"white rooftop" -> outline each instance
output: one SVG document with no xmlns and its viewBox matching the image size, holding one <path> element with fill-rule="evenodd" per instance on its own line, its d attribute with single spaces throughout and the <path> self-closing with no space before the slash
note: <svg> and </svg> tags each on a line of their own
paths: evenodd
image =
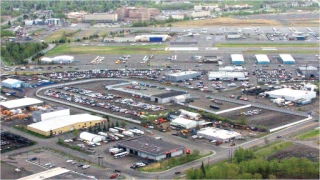
<svg viewBox="0 0 320 180">
<path fill-rule="evenodd" d="M 236 137 L 241 136 L 241 134 L 234 131 L 229 131 L 217 128 L 209 127 L 205 128 L 203 128 L 198 131 L 198 135 L 199 133 L 203 135 L 211 136 L 221 139 L 228 139 Z"/>
<path fill-rule="evenodd" d="M 44 171 L 28 176 L 18 179 L 19 180 L 41 180 L 46 179 L 62 174 L 69 172 L 70 170 L 63 168 L 59 167 L 55 167 L 57 168 L 51 169 Z"/>
<path fill-rule="evenodd" d="M 30 127 L 41 130 L 42 131 L 48 132 L 51 130 L 60 128 L 77 123 L 82 122 L 88 122 L 98 120 L 104 120 L 101 117 L 88 114 L 79 114 L 75 115 L 65 116 L 56 117 L 49 119 L 45 121 L 42 121 L 28 125 Z"/>
<path fill-rule="evenodd" d="M 226 67 L 221 67 L 220 66 L 219 71 L 236 71 L 234 70 L 241 71 L 245 70 L 247 69 L 240 66 L 224 66 Z"/>
<path fill-rule="evenodd" d="M 197 122 L 193 120 L 186 119 L 181 117 L 179 117 L 175 118 L 174 120 L 172 120 L 170 124 L 173 125 L 182 125 L 186 127 L 187 129 L 192 128 L 197 126 Z"/>
<path fill-rule="evenodd" d="M 232 61 L 244 61 L 243 55 L 241 54 L 231 54 L 231 57 Z"/>
<path fill-rule="evenodd" d="M 245 78 L 245 73 L 243 72 L 227 72 L 221 71 L 223 72 L 218 71 L 220 72 L 209 72 L 208 75 L 209 78 Z"/>
<path fill-rule="evenodd" d="M 263 54 L 256 54 L 255 56 L 258 62 L 270 62 L 270 61 L 267 55 Z"/>
<path fill-rule="evenodd" d="M 309 94 L 310 96 L 311 94 L 310 98 L 311 97 L 315 98 L 316 96 L 316 92 L 312 91 L 300 90 L 296 90 L 289 88 L 281 88 L 283 89 L 279 89 L 271 91 L 266 92 L 267 94 L 277 96 L 294 97 L 309 97 Z M 307 99 L 309 98 L 304 98 Z"/>
<path fill-rule="evenodd" d="M 184 72 L 180 72 L 169 74 L 171 76 L 177 76 L 186 75 L 198 73 L 200 72 L 192 71 L 182 71 Z"/>
<path fill-rule="evenodd" d="M 283 62 L 284 61 L 291 61 L 295 62 L 295 61 L 291 55 L 289 54 L 279 54 L 279 55 Z"/>
<path fill-rule="evenodd" d="M 24 99 L 9 100 L 11 101 L 2 102 L 1 101 L 0 106 L 2 106 L 9 109 L 19 108 L 22 107 L 35 105 L 42 104 L 43 102 L 43 101 L 33 98 L 22 98 Z"/>
<path fill-rule="evenodd" d="M 21 83 L 22 81 L 15 79 L 9 78 L 7 79 L 2 81 L 2 83 L 3 83 L 12 84 L 10 85 L 17 83 Z"/>
</svg>

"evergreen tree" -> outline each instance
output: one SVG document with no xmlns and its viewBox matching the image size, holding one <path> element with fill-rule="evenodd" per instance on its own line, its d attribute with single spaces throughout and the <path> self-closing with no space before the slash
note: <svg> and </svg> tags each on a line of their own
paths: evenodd
<svg viewBox="0 0 320 180">
<path fill-rule="evenodd" d="M 105 132 L 107 131 L 106 124 L 104 124 L 103 129 L 104 133 Z"/>
<path fill-rule="evenodd" d="M 8 24 L 10 27 L 11 25 L 11 21 L 9 19 Z"/>
<path fill-rule="evenodd" d="M 111 124 L 111 128 L 114 128 L 115 127 L 113 121 Z"/>
<path fill-rule="evenodd" d="M 203 162 L 202 160 L 201 170 L 204 176 L 205 178 L 206 176 L 206 170 Z"/>
<path fill-rule="evenodd" d="M 91 125 L 88 129 L 88 130 L 91 134 L 93 131 Z"/>
<path fill-rule="evenodd" d="M 116 123 L 116 127 L 119 127 L 119 122 L 117 121 Z"/>
</svg>

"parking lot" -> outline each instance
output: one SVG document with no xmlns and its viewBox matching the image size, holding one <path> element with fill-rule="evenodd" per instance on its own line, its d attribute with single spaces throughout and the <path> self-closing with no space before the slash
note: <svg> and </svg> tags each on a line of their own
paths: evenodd
<svg viewBox="0 0 320 180">
<path fill-rule="evenodd" d="M 0 146 L 1 150 L 1 153 L 3 153 L 17 149 L 18 149 L 34 145 L 36 142 L 33 141 L 15 134 L 13 134 L 9 132 L 5 131 L 7 132 L 1 132 L 1 142 Z"/>
</svg>

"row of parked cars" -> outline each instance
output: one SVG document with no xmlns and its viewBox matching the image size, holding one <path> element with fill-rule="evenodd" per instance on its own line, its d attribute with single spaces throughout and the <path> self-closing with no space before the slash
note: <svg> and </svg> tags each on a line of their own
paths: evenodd
<svg viewBox="0 0 320 180">
<path fill-rule="evenodd" d="M 134 107 L 138 107 L 143 109 L 145 110 L 160 111 L 166 109 L 162 106 L 154 105 L 146 103 L 136 101 L 132 99 L 119 99 L 115 101 L 115 102 L 123 104 Z"/>
<path fill-rule="evenodd" d="M 57 89 L 62 89 L 69 92 L 76 93 L 82 95 L 83 95 L 94 98 L 100 99 L 109 100 L 117 98 L 121 98 L 121 96 L 116 95 L 108 93 L 109 94 L 104 94 L 95 92 L 91 90 L 82 89 L 74 87 L 70 87 L 64 86 L 66 87 L 59 86 L 61 87 L 57 87 Z"/>
<path fill-rule="evenodd" d="M 43 75 L 51 78 L 51 79 L 59 81 L 69 81 L 82 79 L 99 78 L 108 78 L 106 77 L 113 78 L 118 78 L 123 77 L 136 76 L 140 77 L 143 76 L 148 77 L 157 78 L 160 76 L 161 70 L 159 69 L 128 69 L 108 70 L 102 70 L 96 69 L 98 70 L 78 71 L 58 72 L 45 74 Z"/>
</svg>

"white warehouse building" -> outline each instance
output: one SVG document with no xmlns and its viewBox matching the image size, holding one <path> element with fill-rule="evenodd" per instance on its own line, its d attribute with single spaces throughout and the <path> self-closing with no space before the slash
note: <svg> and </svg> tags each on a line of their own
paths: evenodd
<svg viewBox="0 0 320 180">
<path fill-rule="evenodd" d="M 244 58 L 242 54 L 231 54 L 231 56 L 232 64 L 236 65 L 240 65 L 244 64 Z"/>
<path fill-rule="evenodd" d="M 103 137 L 99 135 L 94 134 L 87 132 L 82 132 L 79 137 L 80 139 L 95 143 L 99 142 L 103 140 Z"/>
<path fill-rule="evenodd" d="M 288 88 L 284 88 L 282 89 L 281 89 L 265 92 L 265 96 L 267 97 L 274 98 L 283 98 L 286 100 L 291 101 L 295 101 L 301 99 L 312 100 L 310 99 L 316 98 L 316 92 L 314 91 L 296 90 L 295 90 Z"/>
<path fill-rule="evenodd" d="M 234 131 L 230 131 L 217 128 L 209 127 L 205 128 L 203 128 L 198 131 L 197 134 L 198 136 L 202 136 L 207 139 L 210 140 L 215 140 L 224 142 L 229 141 L 233 139 L 238 138 L 242 136 L 241 134 Z"/>
<path fill-rule="evenodd" d="M 201 75 L 201 73 L 196 71 L 182 71 L 184 72 L 179 72 L 170 74 L 166 74 L 165 76 L 165 80 L 168 81 L 174 82 L 187 80 L 192 79 L 198 77 L 202 76 Z"/>
<path fill-rule="evenodd" d="M 52 62 L 54 63 L 65 64 L 69 64 L 73 62 L 74 62 L 74 56 L 70 56 L 65 55 L 61 56 L 57 56 L 53 58 L 52 57 Z"/>
<path fill-rule="evenodd" d="M 244 72 L 209 72 L 208 75 L 208 80 L 214 81 L 227 80 L 247 80 L 248 78 L 246 77 L 246 73 Z"/>
<path fill-rule="evenodd" d="M 281 60 L 283 63 L 283 64 L 287 64 L 291 65 L 295 64 L 295 61 L 293 57 L 289 54 L 279 54 L 279 56 Z"/>
<path fill-rule="evenodd" d="M 49 108 L 49 109 L 33 111 L 32 114 L 33 121 L 36 122 L 44 121 L 53 118 L 63 116 L 69 116 L 70 114 L 70 109 L 63 107 L 56 107 L 52 108 Z"/>
</svg>

